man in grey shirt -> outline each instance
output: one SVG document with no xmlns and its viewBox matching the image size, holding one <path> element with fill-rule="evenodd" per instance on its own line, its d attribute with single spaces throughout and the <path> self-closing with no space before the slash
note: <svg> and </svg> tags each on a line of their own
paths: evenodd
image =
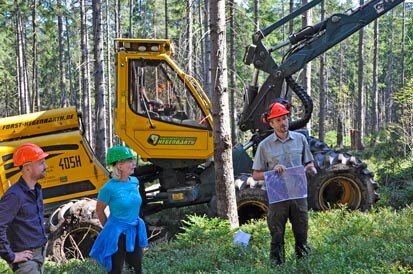
<svg viewBox="0 0 413 274">
<path fill-rule="evenodd" d="M 253 165 L 253 178 L 256 180 L 265 180 L 264 172 L 274 170 L 278 173 L 284 172 L 286 168 L 293 167 L 304 166 L 305 172 L 314 175 L 318 172 L 313 163 L 313 157 L 306 139 L 304 135 L 288 130 L 289 124 L 288 117 L 289 111 L 282 103 L 275 103 L 270 106 L 269 112 L 264 118 L 264 122 L 268 123 L 274 130 L 274 134 L 272 134 L 263 140 L 258 146 Z M 308 207 L 306 198 L 298 198 L 269 204 L 269 208 L 267 221 L 271 236 L 270 259 L 277 264 L 281 264 L 285 262 L 284 247 L 285 224 L 289 218 L 295 239 L 295 249 L 297 257 L 300 258 L 307 254 L 309 249 L 307 245 L 308 219 Z"/>
</svg>

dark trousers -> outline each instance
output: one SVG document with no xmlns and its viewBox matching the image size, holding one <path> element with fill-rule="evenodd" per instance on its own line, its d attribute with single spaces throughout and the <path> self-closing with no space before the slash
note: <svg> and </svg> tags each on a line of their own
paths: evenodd
<svg viewBox="0 0 413 274">
<path fill-rule="evenodd" d="M 270 258 L 279 264 L 283 264 L 285 260 L 284 249 L 284 242 L 285 228 L 287 220 L 290 220 L 295 240 L 295 249 L 297 257 L 300 258 L 308 253 L 307 241 L 308 225 L 308 210 L 307 199 L 300 199 L 290 200 L 272 204 L 269 205 L 269 208 L 267 221 L 272 239 L 271 238 Z"/>
<path fill-rule="evenodd" d="M 118 246 L 118 251 L 112 255 L 112 268 L 109 274 L 121 274 L 123 267 L 125 261 L 128 267 L 133 273 L 138 274 L 142 273 L 142 264 L 143 250 L 139 246 L 139 240 L 137 236 L 135 243 L 134 252 L 126 252 L 126 238 L 124 234 L 119 237 Z"/>
</svg>

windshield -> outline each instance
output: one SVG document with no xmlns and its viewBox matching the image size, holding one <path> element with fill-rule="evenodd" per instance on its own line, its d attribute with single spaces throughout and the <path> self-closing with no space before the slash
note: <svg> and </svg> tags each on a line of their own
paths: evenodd
<svg viewBox="0 0 413 274">
<path fill-rule="evenodd" d="M 146 116 L 169 123 L 185 125 L 192 127 L 205 128 L 209 127 L 208 123 L 202 110 L 177 73 L 163 60 L 147 60 L 137 59 L 129 61 L 129 104 L 132 110 L 138 114 Z"/>
</svg>

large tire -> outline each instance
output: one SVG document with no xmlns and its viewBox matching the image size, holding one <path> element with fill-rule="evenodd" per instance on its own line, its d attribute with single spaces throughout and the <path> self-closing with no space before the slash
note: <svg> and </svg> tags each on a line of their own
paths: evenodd
<svg viewBox="0 0 413 274">
<path fill-rule="evenodd" d="M 344 207 L 351 210 L 369 210 L 372 206 L 379 198 L 378 194 L 375 191 L 378 187 L 376 183 L 372 180 L 373 174 L 367 169 L 367 165 L 356 158 L 348 154 L 332 150 L 325 146 L 322 146 L 322 149 L 313 153 L 318 173 L 315 177 L 309 178 L 308 189 L 308 199 L 309 207 L 315 210 L 327 210 L 331 208 Z"/>
<path fill-rule="evenodd" d="M 84 198 L 79 200 L 73 200 L 66 204 L 61 206 L 52 214 L 48 223 L 49 240 L 48 241 L 47 255 L 54 261 L 59 262 L 65 262 L 70 259 L 74 258 L 83 260 L 84 258 L 88 257 L 92 246 L 97 236 L 102 229 L 95 210 L 96 204 L 95 200 L 87 198 Z"/>
<path fill-rule="evenodd" d="M 261 188 L 262 184 L 260 184 L 252 180 L 252 177 L 244 176 L 246 177 L 242 179 L 242 183 L 236 181 L 236 195 L 237 207 L 239 223 L 241 225 L 246 223 L 251 220 L 264 218 L 267 216 L 268 208 L 268 199 L 266 191 Z M 208 205 L 208 216 L 213 217 L 217 216 L 217 205 L 216 196 L 214 195 Z"/>
<path fill-rule="evenodd" d="M 242 190 L 237 191 L 237 206 L 239 221 L 240 225 L 244 224 L 251 220 L 255 219 L 259 219 L 263 218 L 267 216 L 268 208 L 268 199 L 266 191 L 260 188 L 247 188 Z"/>
<path fill-rule="evenodd" d="M 83 222 L 81 223 L 72 224 L 65 226 L 63 226 L 49 236 L 49 240 L 47 249 L 47 253 L 50 259 L 56 262 L 61 263 L 67 262 L 70 259 L 76 259 L 83 260 L 87 258 L 95 240 L 102 228 L 97 224 L 93 222 Z"/>
</svg>

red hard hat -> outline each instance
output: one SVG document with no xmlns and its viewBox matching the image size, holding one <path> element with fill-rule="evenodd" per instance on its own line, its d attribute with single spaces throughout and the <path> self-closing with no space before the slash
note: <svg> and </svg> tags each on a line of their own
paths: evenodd
<svg viewBox="0 0 413 274">
<path fill-rule="evenodd" d="M 289 112 L 285 106 L 283 104 L 279 103 L 274 103 L 270 105 L 269 110 L 270 108 L 269 113 L 267 113 L 263 118 L 263 122 L 268 123 L 269 120 L 274 118 L 279 117 L 284 115 L 289 114 Z"/>
<path fill-rule="evenodd" d="M 18 147 L 15 151 L 13 155 L 13 158 L 14 166 L 21 166 L 27 163 L 37 161 L 45 158 L 49 155 L 43 151 L 40 147 L 34 144 L 28 143 L 27 143 Z"/>
</svg>

